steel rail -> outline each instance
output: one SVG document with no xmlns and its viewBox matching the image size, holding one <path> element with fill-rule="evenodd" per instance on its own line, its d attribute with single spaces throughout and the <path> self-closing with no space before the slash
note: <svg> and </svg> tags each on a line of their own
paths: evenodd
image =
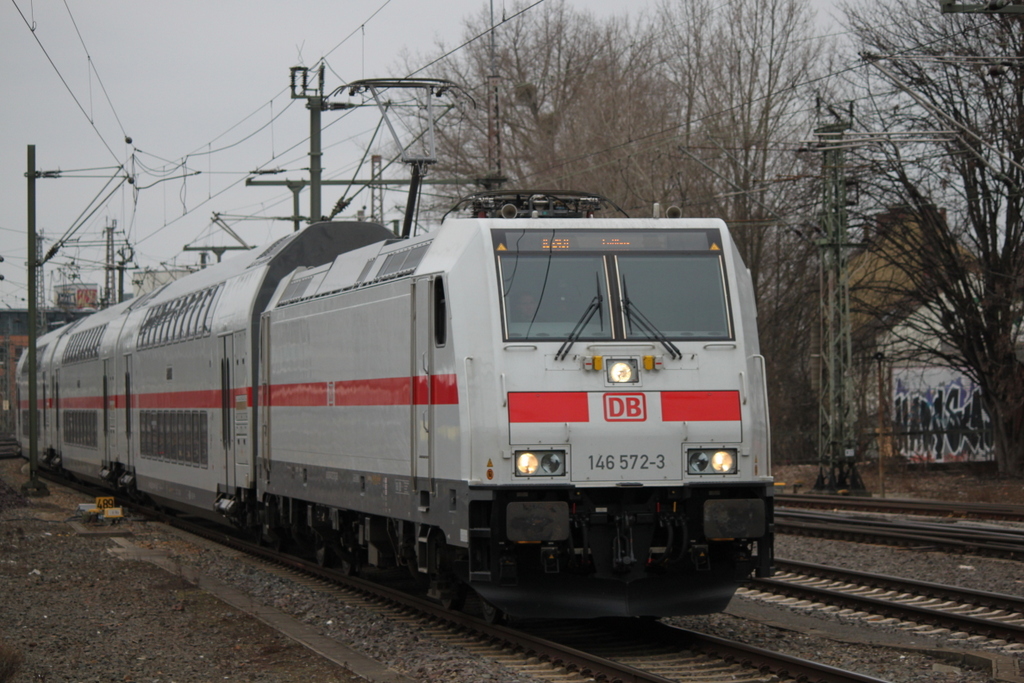
<svg viewBox="0 0 1024 683">
<path fill-rule="evenodd" d="M 996 530 L 987 528 L 930 524 L 856 518 L 841 515 L 777 509 L 775 513 L 776 532 L 835 538 L 841 537 L 872 541 L 882 541 L 897 545 L 924 547 L 937 547 L 972 554 L 980 553 L 1016 559 L 1024 558 L 1024 532 L 1010 529 Z"/>
<path fill-rule="evenodd" d="M 928 500 L 853 497 L 806 494 L 779 494 L 774 497 L 777 506 L 796 508 L 823 508 L 837 510 L 855 510 L 887 513 L 912 514 L 951 518 L 1014 521 L 1024 522 L 1024 505 L 998 504 Z"/>
<path fill-rule="evenodd" d="M 826 565 L 775 558 L 774 565 L 776 570 L 831 580 L 849 582 L 871 587 L 904 592 L 930 598 L 952 600 L 989 608 L 1024 614 L 1024 597 L 1000 593 L 989 592 L 954 586 L 841 568 Z"/>
<path fill-rule="evenodd" d="M 642 628 L 650 630 L 657 637 L 663 641 L 671 642 L 680 647 L 696 647 L 708 654 L 713 654 L 727 661 L 736 661 L 764 672 L 769 671 L 782 678 L 789 677 L 799 681 L 823 683 L 878 683 L 883 680 L 874 677 L 844 670 L 776 652 L 741 644 L 714 636 L 672 626 L 659 622 L 650 622 Z"/>
<path fill-rule="evenodd" d="M 587 677 L 610 683 L 676 683 L 675 679 L 667 678 L 633 666 L 548 640 L 518 629 L 492 624 L 471 615 L 450 610 L 434 602 L 417 597 L 400 590 L 319 566 L 315 563 L 290 556 L 282 556 L 275 551 L 210 530 L 200 525 L 199 534 L 211 540 L 228 539 L 232 548 L 254 553 L 271 561 L 356 590 L 361 593 L 428 616 L 432 619 L 484 636 L 490 641 L 512 650 L 522 652 Z M 811 683 L 885 683 L 880 679 L 698 632 L 669 626 L 656 622 L 640 623 L 652 633 L 659 635 L 658 643 L 667 643 L 680 649 L 694 649 L 730 662 Z M 637 628 L 638 620 L 622 620 L 624 629 L 632 633 Z M 171 516 L 171 523 L 180 528 L 195 526 Z"/>
<path fill-rule="evenodd" d="M 450 610 L 436 603 L 388 586 L 362 579 L 234 536 L 226 530 L 195 522 L 190 519 L 143 507 L 119 497 L 118 502 L 124 507 L 201 537 L 290 569 L 352 590 L 366 597 L 421 614 L 431 619 L 484 637 L 491 643 L 538 658 L 603 683 L 678 683 L 669 678 L 530 634 L 524 631 L 490 623 L 468 614 Z M 684 650 L 697 650 L 725 661 L 809 683 L 886 683 L 880 679 L 698 632 L 635 619 L 622 619 L 621 633 L 635 634 L 639 628 L 658 637 L 658 643 Z M 87 484 L 70 481 L 46 471 L 45 478 L 95 496 L 97 489 Z"/>
<path fill-rule="evenodd" d="M 1005 622 L 966 614 L 962 614 L 912 603 L 852 592 L 849 588 L 843 589 L 814 586 L 797 583 L 799 577 L 789 580 L 780 578 L 766 579 L 753 579 L 749 585 L 752 589 L 867 612 L 881 616 L 928 624 L 957 631 L 1015 642 L 1024 642 L 1024 618 L 1017 619 L 1018 623 Z M 857 583 L 856 572 L 849 572 L 836 568 L 828 568 L 832 573 L 831 580 Z M 945 587 L 948 591 L 957 592 L 956 587 Z M 896 588 L 889 588 L 891 592 L 906 592 Z M 872 577 L 877 581 L 884 577 Z M 931 597 L 925 594 L 919 597 Z M 1005 596 L 1012 600 L 1014 596 Z"/>
</svg>

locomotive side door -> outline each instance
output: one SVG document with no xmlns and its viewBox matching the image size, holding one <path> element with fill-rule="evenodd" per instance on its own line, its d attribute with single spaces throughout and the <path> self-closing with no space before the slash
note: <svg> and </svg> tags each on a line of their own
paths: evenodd
<svg viewBox="0 0 1024 683">
<path fill-rule="evenodd" d="M 432 277 L 413 280 L 413 349 L 412 368 L 413 450 L 412 474 L 420 512 L 429 509 L 433 480 L 433 423 L 434 415 L 432 395 L 433 387 L 432 377 L 434 360 L 431 326 Z"/>
</svg>

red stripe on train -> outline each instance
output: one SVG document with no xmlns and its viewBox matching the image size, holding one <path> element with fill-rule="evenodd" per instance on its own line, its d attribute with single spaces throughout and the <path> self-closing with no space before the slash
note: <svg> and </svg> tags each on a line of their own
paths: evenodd
<svg viewBox="0 0 1024 683">
<path fill-rule="evenodd" d="M 588 394 L 584 392 L 515 392 L 508 394 L 508 409 L 510 422 L 515 423 L 580 422 L 589 422 Z"/>
<path fill-rule="evenodd" d="M 426 376 L 358 380 L 333 383 L 333 396 L 329 396 L 329 386 L 327 382 L 272 385 L 269 389 L 269 405 L 289 407 L 340 406 L 435 405 L 458 405 L 458 393 L 456 375 L 430 375 L 429 391 Z M 171 392 L 158 392 L 132 395 L 134 409 L 221 409 L 221 390 L 211 390 Z M 103 409 L 103 397 L 63 397 L 61 401 L 61 409 Z M 243 396 L 248 407 L 253 405 L 251 391 L 247 388 L 231 389 L 230 407 L 236 407 L 235 398 Z M 125 408 L 125 396 L 120 394 L 109 397 L 109 409 L 121 409 Z M 53 399 L 47 399 L 45 408 L 53 408 Z M 27 409 L 28 401 L 22 401 L 22 408 Z M 40 399 L 40 408 L 45 406 Z M 265 390 L 262 394 L 267 399 Z"/>
<path fill-rule="evenodd" d="M 689 391 L 685 392 L 661 392 L 662 420 L 667 422 L 686 421 L 737 421 L 741 419 L 739 391 Z"/>
<path fill-rule="evenodd" d="M 426 376 L 355 380 L 331 383 L 326 382 L 271 385 L 268 405 L 275 407 L 356 406 L 417 405 L 458 405 L 458 395 L 456 375 L 430 375 L 429 391 Z"/>
<path fill-rule="evenodd" d="M 508 395 L 508 406 L 509 422 L 516 423 L 590 422 L 588 393 L 582 392 L 513 392 Z M 690 421 L 737 421 L 742 418 L 738 391 L 688 391 L 684 392 L 660 392 L 662 420 L 667 422 Z"/>
</svg>

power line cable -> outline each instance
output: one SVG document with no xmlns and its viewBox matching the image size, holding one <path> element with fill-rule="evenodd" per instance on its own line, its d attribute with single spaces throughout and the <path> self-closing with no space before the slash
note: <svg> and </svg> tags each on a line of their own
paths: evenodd
<svg viewBox="0 0 1024 683">
<path fill-rule="evenodd" d="M 96 126 L 94 122 L 83 106 L 47 51 L 37 34 L 34 25 L 29 22 L 15 0 L 11 0 L 13 4 L 35 40 L 72 98 L 95 132 L 112 157 L 119 162 L 119 159 Z"/>
<path fill-rule="evenodd" d="M 98 210 L 104 206 L 106 202 L 128 179 L 122 176 L 120 183 L 112 189 L 108 195 L 86 216 L 77 225 L 74 225 L 65 232 L 64 236 L 53 245 L 42 260 L 41 263 L 45 263 L 53 257 L 64 243 L 81 228 L 85 221 L 92 217 Z"/>
<path fill-rule="evenodd" d="M 105 87 L 92 59 L 91 55 L 85 43 L 81 33 L 68 4 L 66 0 L 63 3 L 66 9 L 84 50 L 86 54 L 90 70 L 95 75 L 98 82 L 117 123 L 126 140 L 128 136 Z"/>
<path fill-rule="evenodd" d="M 364 30 L 366 24 L 373 20 L 380 12 L 390 4 L 392 0 L 385 0 L 385 2 L 381 5 L 365 20 L 355 29 L 351 32 L 336 45 L 323 55 L 319 61 L 323 61 L 331 54 L 343 45 L 356 34 Z"/>
<path fill-rule="evenodd" d="M 863 63 L 854 63 L 847 67 L 794 85 L 782 91 L 745 101 L 733 106 L 641 136 L 634 139 L 598 150 L 573 157 L 534 172 L 518 177 L 519 181 L 548 172 L 562 166 L 624 148 L 646 141 L 652 141 L 652 144 L 659 144 L 678 139 L 681 135 L 674 135 L 668 138 L 658 137 L 677 130 L 685 126 L 697 124 L 729 113 L 764 100 L 768 97 L 775 97 L 782 93 L 806 87 L 825 80 L 853 72 L 864 67 Z M 597 169 L 607 165 L 620 162 L 623 158 L 619 157 L 575 171 L 561 177 L 566 178 Z M 941 37 L 934 40 L 913 46 L 904 50 L 899 54 L 910 54 L 914 51 L 935 45 L 947 40 L 947 37 Z M 970 30 L 980 30 L 981 25 L 974 27 L 964 27 L 963 34 Z M 650 149 L 649 145 L 635 150 L 641 152 Z"/>
<path fill-rule="evenodd" d="M 497 28 L 514 19 L 516 19 L 546 1 L 544 0 L 535 0 L 537 1 L 512 15 L 504 18 L 498 23 L 490 27 L 464 42 L 460 45 L 407 75 L 406 78 L 410 78 L 434 65 L 478 40 L 484 36 L 489 34 Z"/>
<path fill-rule="evenodd" d="M 195 151 L 187 155 L 187 157 L 206 156 L 218 153 L 232 148 L 250 139 L 270 126 L 289 109 L 296 100 L 290 99 L 285 107 L 277 115 L 272 115 L 271 119 L 264 124 L 247 135 L 232 143 L 215 149 L 211 149 L 204 151 Z M 214 139 L 215 140 L 223 136 L 226 132 Z M 241 124 L 241 122 L 234 127 Z"/>
</svg>

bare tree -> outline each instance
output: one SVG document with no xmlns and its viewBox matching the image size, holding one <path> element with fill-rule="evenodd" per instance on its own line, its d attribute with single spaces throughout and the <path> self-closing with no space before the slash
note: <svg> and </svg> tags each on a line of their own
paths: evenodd
<svg viewBox="0 0 1024 683">
<path fill-rule="evenodd" d="M 847 11 L 848 23 L 874 66 L 865 66 L 862 87 L 874 108 L 859 121 L 869 131 L 917 132 L 917 143 L 874 145 L 863 150 L 863 163 L 871 165 L 863 180 L 876 208 L 898 207 L 898 220 L 887 220 L 868 235 L 885 276 L 873 278 L 872 291 L 859 298 L 863 310 L 899 322 L 888 326 L 900 347 L 920 358 L 958 368 L 980 385 L 983 401 L 992 423 L 996 457 L 1000 472 L 1024 475 L 1024 366 L 1014 356 L 1014 343 L 1021 335 L 1021 295 L 1024 278 L 1024 23 L 1016 16 L 941 15 L 931 2 L 877 3 Z"/>
<path fill-rule="evenodd" d="M 768 363 L 775 453 L 794 459 L 814 459 L 818 416 L 809 365 L 817 318 L 817 249 L 813 239 L 820 170 L 816 159 L 797 155 L 795 141 L 808 138 L 813 125 L 815 95 L 829 91 L 830 44 L 816 34 L 810 5 L 799 0 L 769 0 L 763 3 L 723 5 L 709 0 L 664 0 L 658 15 L 663 27 L 662 64 L 673 83 L 684 119 L 677 142 L 681 167 L 692 180 L 683 187 L 690 192 L 678 198 L 688 211 L 719 215 L 728 221 L 753 277 L 757 291 L 762 348 Z"/>
<path fill-rule="evenodd" d="M 601 193 L 627 209 L 649 210 L 652 203 L 664 199 L 670 183 L 671 160 L 662 140 L 675 134 L 679 113 L 661 73 L 654 66 L 657 38 L 640 24 L 618 19 L 600 21 L 560 0 L 547 3 L 500 26 L 496 42 L 496 67 L 498 72 L 502 174 L 508 178 L 508 186 L 522 188 L 570 188 Z M 467 85 L 477 106 L 464 105 L 439 131 L 440 170 L 485 177 L 491 169 L 487 169 L 487 106 L 491 58 L 488 40 L 480 40 L 437 65 L 431 74 Z M 491 18 L 485 11 L 467 22 L 466 36 L 479 36 L 486 31 Z"/>
<path fill-rule="evenodd" d="M 828 72 L 827 45 L 814 34 L 813 15 L 806 0 L 771 0 L 751 5 L 722 6 L 706 0 L 666 1 L 653 15 L 630 21 L 619 18 L 600 20 L 561 1 L 551 1 L 502 24 L 497 34 L 495 61 L 500 83 L 502 170 L 512 187 L 559 188 L 600 192 L 635 214 L 646 215 L 654 201 L 682 206 L 686 215 L 723 217 L 730 225 L 757 286 L 763 352 L 769 361 L 773 420 L 780 453 L 807 452 L 815 442 L 817 412 L 810 387 L 809 348 L 817 310 L 815 256 L 812 226 L 817 196 L 815 160 L 797 156 L 795 141 L 810 135 L 813 94 L 826 88 L 813 75 Z M 437 64 L 430 75 L 459 82 L 469 88 L 477 106 L 464 105 L 447 117 L 439 132 L 439 173 L 486 177 L 489 173 L 487 119 L 491 65 L 490 44 L 485 37 Z M 467 22 L 466 38 L 485 35 L 490 19 L 486 10 Z"/>
</svg>

